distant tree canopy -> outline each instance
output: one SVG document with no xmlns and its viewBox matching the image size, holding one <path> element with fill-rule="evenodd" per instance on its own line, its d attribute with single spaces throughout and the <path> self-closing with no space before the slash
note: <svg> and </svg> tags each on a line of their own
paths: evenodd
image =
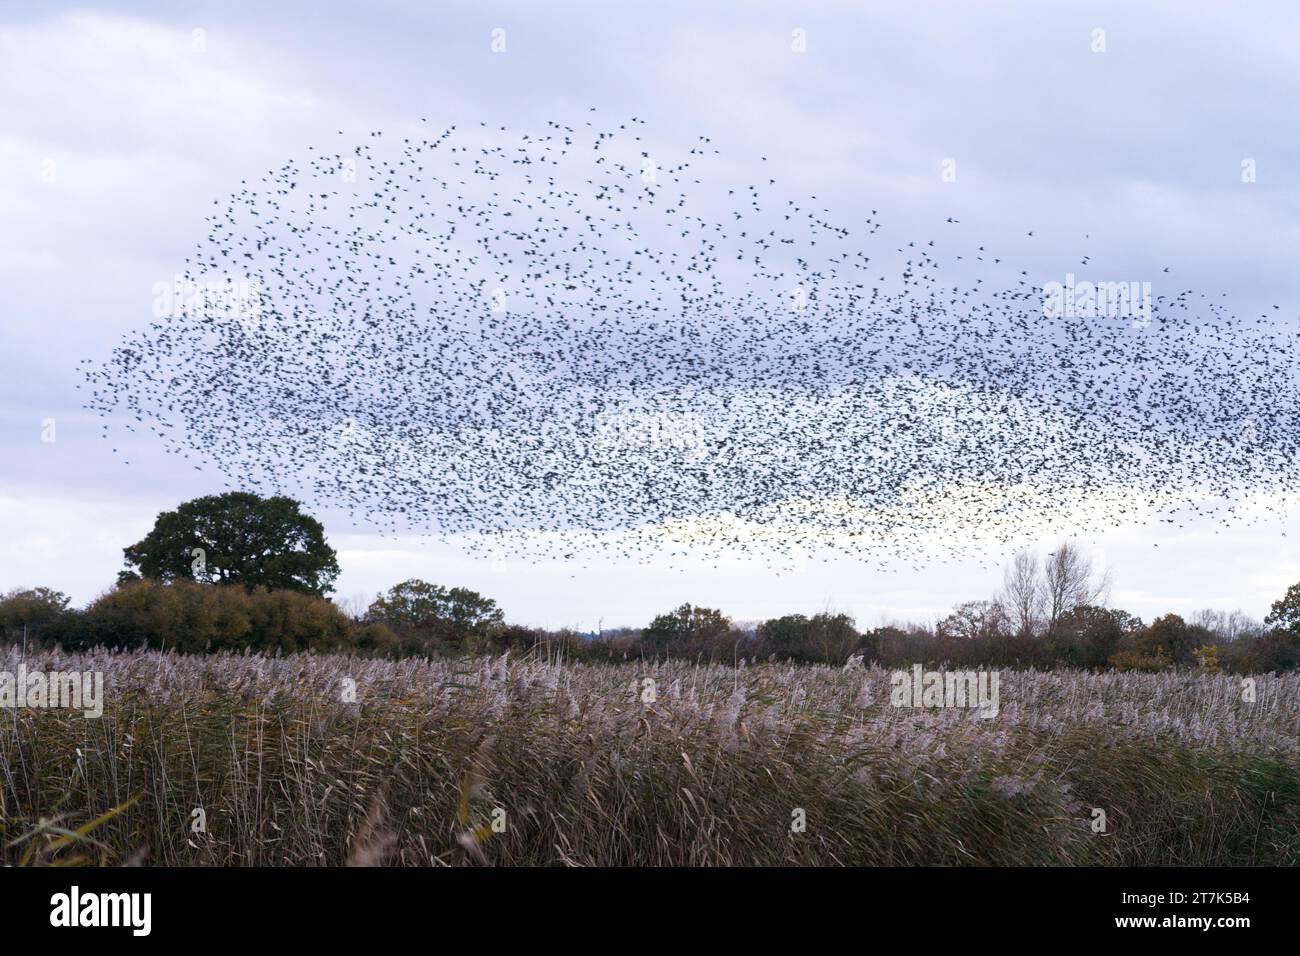
<svg viewBox="0 0 1300 956">
<path fill-rule="evenodd" d="M 1047 635 L 1057 659 L 1072 666 L 1090 668 L 1103 668 L 1119 649 L 1124 637 L 1142 628 L 1142 621 L 1125 611 L 1080 604 L 1065 613 L 1058 620 L 1055 630 Z"/>
<path fill-rule="evenodd" d="M 984 640 L 1010 632 L 1012 625 L 1002 605 L 995 601 L 977 600 L 964 602 L 957 605 L 949 616 L 939 623 L 936 631 L 940 636 L 956 638 L 960 640 Z"/>
<path fill-rule="evenodd" d="M 521 653 L 558 662 L 668 659 L 780 661 L 842 666 L 856 658 L 885 668 L 938 667 L 1074 668 L 1152 672 L 1193 667 L 1207 673 L 1275 673 L 1300 668 L 1300 583 L 1290 587 L 1262 624 L 1241 611 L 1202 610 L 1187 619 L 1173 613 L 1147 623 L 1127 612 L 1096 603 L 1108 576 L 1095 573 L 1087 556 L 1061 545 L 1046 564 L 1027 552 L 1016 553 L 994 600 L 963 601 L 934 625 L 884 625 L 859 633 L 851 616 L 841 613 L 789 614 L 741 628 L 719 609 L 684 604 L 656 617 L 644 628 L 608 628 L 592 635 L 507 624 L 497 602 L 469 589 L 407 579 L 347 614 L 324 596 L 338 573 L 334 552 L 325 544 L 321 526 L 289 499 L 234 493 L 193 500 L 160 517 L 147 538 L 125 550 L 130 567 L 117 587 L 78 611 L 66 595 L 46 587 L 14 589 L 0 596 L 0 641 L 32 647 L 166 649 L 189 653 L 248 650 L 267 653 L 336 652 L 383 656 Z"/>
<path fill-rule="evenodd" d="M 402 636 L 408 644 L 428 645 L 435 644 L 456 648 L 473 645 L 477 639 L 486 638 L 503 625 L 504 616 L 495 601 L 469 589 L 457 587 L 448 588 L 418 579 L 410 579 L 396 585 L 377 597 L 366 612 L 365 620 L 384 624 Z"/>
<path fill-rule="evenodd" d="M 69 608 L 70 600 L 67 595 L 44 586 L 30 589 L 15 589 L 0 597 L 0 633 L 20 635 L 27 629 L 38 630 L 61 617 Z"/>
<path fill-rule="evenodd" d="M 1300 582 L 1291 586 L 1282 598 L 1273 603 L 1270 612 L 1265 619 L 1265 624 L 1272 627 L 1289 632 L 1294 635 L 1300 636 Z"/>
<path fill-rule="evenodd" d="M 757 628 L 757 654 L 796 661 L 819 662 L 841 665 L 863 645 L 863 636 L 856 631 L 853 620 L 849 615 L 824 612 L 810 617 L 800 614 L 793 614 L 766 621 Z"/>
<path fill-rule="evenodd" d="M 124 549 L 127 569 L 119 575 L 119 581 L 131 581 L 143 577 L 168 583 L 179 580 L 241 585 L 248 589 L 291 590 L 322 596 L 331 591 L 340 571 L 334 550 L 327 545 L 321 523 L 301 510 L 299 503 L 287 497 L 263 497 L 246 491 L 197 498 L 159 515 L 152 530 L 140 541 Z"/>
<path fill-rule="evenodd" d="M 642 633 L 642 638 L 652 653 L 659 656 L 676 656 L 691 657 L 703 653 L 713 655 L 718 654 L 740 636 L 729 619 L 720 610 L 693 606 L 687 603 L 668 613 L 657 616 Z"/>
<path fill-rule="evenodd" d="M 1199 634 L 1189 627 L 1181 616 L 1171 613 L 1157 618 L 1145 629 L 1137 633 L 1135 642 L 1139 653 L 1166 659 L 1176 664 L 1186 664 L 1192 661 L 1192 650 L 1201 643 Z"/>
</svg>

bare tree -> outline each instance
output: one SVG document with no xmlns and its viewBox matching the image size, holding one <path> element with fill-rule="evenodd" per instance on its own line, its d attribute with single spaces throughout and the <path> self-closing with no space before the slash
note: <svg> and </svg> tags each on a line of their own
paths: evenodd
<svg viewBox="0 0 1300 956">
<path fill-rule="evenodd" d="M 1262 630 L 1262 625 L 1243 611 L 1239 609 L 1230 612 L 1216 609 L 1205 609 L 1192 615 L 1191 623 L 1209 630 L 1215 637 L 1229 643 L 1243 636 L 1257 634 Z"/>
<path fill-rule="evenodd" d="M 1053 632 L 1061 616 L 1076 607 L 1101 603 L 1109 588 L 1109 573 L 1098 574 L 1094 569 L 1090 558 L 1071 542 L 1061 542 L 1054 553 L 1049 554 L 1043 570 L 1040 601 L 1043 615 L 1046 619 L 1048 633 Z"/>
<path fill-rule="evenodd" d="M 1036 555 L 1025 548 L 1014 554 L 1004 571 L 1004 585 L 1001 601 L 1019 636 L 1029 636 L 1034 633 L 1040 599 L 1039 561 Z"/>
<path fill-rule="evenodd" d="M 373 598 L 361 592 L 356 592 L 348 598 L 334 598 L 334 602 L 343 613 L 355 621 L 363 621 Z"/>
</svg>

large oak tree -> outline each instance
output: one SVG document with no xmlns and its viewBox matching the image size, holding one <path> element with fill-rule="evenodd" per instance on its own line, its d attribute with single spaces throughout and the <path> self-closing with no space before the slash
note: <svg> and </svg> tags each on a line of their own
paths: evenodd
<svg viewBox="0 0 1300 956">
<path fill-rule="evenodd" d="M 119 577 L 123 581 L 145 576 L 167 582 L 178 579 L 299 591 L 321 596 L 333 590 L 333 583 L 340 572 L 335 551 L 327 545 L 321 523 L 302 511 L 298 502 L 283 496 L 265 498 L 249 492 L 233 492 L 194 499 L 158 516 L 153 529 L 140 541 L 124 549 L 127 568 Z"/>
</svg>

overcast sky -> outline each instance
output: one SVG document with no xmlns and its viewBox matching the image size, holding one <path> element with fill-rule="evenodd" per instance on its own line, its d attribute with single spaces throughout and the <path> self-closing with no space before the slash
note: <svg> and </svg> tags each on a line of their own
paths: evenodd
<svg viewBox="0 0 1300 956">
<path fill-rule="evenodd" d="M 124 334 L 149 322 L 153 286 L 182 270 L 213 200 L 344 130 L 398 129 L 416 120 L 538 127 L 547 119 L 570 120 L 594 106 L 607 115 L 644 117 L 660 137 L 708 135 L 744 156 L 770 155 L 819 198 L 869 196 L 898 230 L 958 214 L 1050 276 L 1062 278 L 1068 243 L 1085 231 L 1130 271 L 1097 279 L 1133 279 L 1168 263 L 1196 289 L 1224 293 L 1243 314 L 1282 301 L 1284 317 L 1300 315 L 1300 129 L 1293 119 L 1300 99 L 1300 5 L 1289 3 L 1089 2 L 744 3 L 571 3 L 131 3 L 0 5 L 0 329 L 0 587 L 52 585 L 84 603 L 113 582 L 125 547 L 147 532 L 156 514 L 194 496 L 228 489 L 219 475 L 194 471 L 141 439 L 125 465 L 81 407 L 79 361 L 103 359 Z M 959 600 L 990 595 L 1001 559 L 881 571 L 842 556 L 779 574 L 756 562 L 579 566 L 484 560 L 420 538 L 378 538 L 339 513 L 318 510 L 343 567 L 337 597 L 373 593 L 409 576 L 473 587 L 497 598 L 513 621 L 550 626 L 636 625 L 683 600 L 717 606 L 741 620 L 829 607 L 853 613 L 863 627 L 891 619 L 931 619 Z M 1259 617 L 1300 575 L 1300 522 L 1293 512 L 1250 528 L 1123 529 L 1081 542 L 1112 569 L 1111 603 L 1144 616 L 1238 606 Z M 945 157 L 960 164 L 956 184 L 938 176 Z M 1032 250 L 1015 245 L 1029 228 L 1043 238 Z M 505 30 L 505 52 L 492 52 L 493 30 Z M 793 30 L 805 31 L 806 53 L 792 50 Z M 1252 161 L 1257 180 L 1243 183 L 1243 161 Z"/>
</svg>

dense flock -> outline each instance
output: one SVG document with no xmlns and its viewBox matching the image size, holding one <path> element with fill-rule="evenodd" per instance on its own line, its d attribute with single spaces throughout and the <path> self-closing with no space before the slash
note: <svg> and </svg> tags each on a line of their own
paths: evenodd
<svg viewBox="0 0 1300 956">
<path fill-rule="evenodd" d="M 854 188 L 805 193 L 779 183 L 767 157 L 730 153 L 706 134 L 680 143 L 635 118 L 611 121 L 594 112 L 528 129 L 421 122 L 313 147 L 215 202 L 185 271 L 156 290 L 155 314 L 101 363 L 86 363 L 86 401 L 106 425 L 156 434 L 167 449 L 239 487 L 345 509 L 369 528 L 430 532 L 484 553 L 587 559 L 731 553 L 786 560 L 831 549 L 875 562 L 980 553 L 1015 540 L 1193 518 L 1251 522 L 1273 514 L 1296 488 L 1296 310 L 1280 304 L 1240 315 L 1223 293 L 1198 289 L 1174 264 L 1136 282 L 1062 294 L 1066 277 L 1134 278 L 1092 246 L 1086 224 L 1051 273 L 1021 263 L 968 218 L 895 228 Z M 1018 245 L 1038 241 L 1029 222 Z"/>
</svg>

